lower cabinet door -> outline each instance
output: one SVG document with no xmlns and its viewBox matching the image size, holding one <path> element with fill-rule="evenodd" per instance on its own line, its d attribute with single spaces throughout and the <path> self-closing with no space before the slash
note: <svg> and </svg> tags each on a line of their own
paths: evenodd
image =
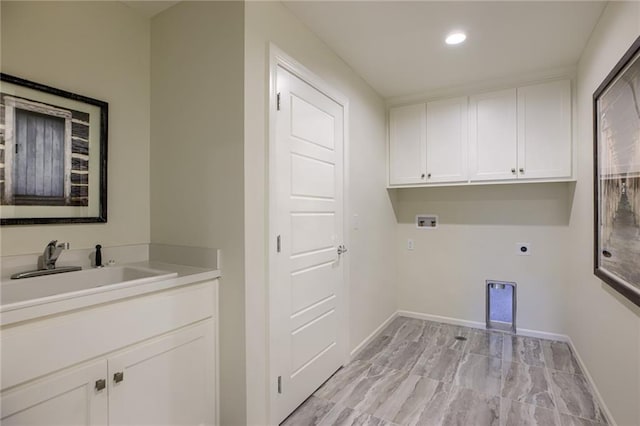
<svg viewBox="0 0 640 426">
<path fill-rule="evenodd" d="M 107 393 L 107 360 L 103 360 L 72 369 L 68 371 L 51 375 L 32 383 L 13 390 L 3 392 L 1 398 L 1 418 L 0 422 L 3 426 L 26 425 L 68 426 L 83 425 L 107 425 L 108 398 Z"/>
<path fill-rule="evenodd" d="M 108 359 L 109 381 L 109 425 L 214 425 L 216 420 L 215 369 L 215 346 L 213 320 L 208 320 L 202 323 L 171 333 L 149 341 Z"/>
</svg>

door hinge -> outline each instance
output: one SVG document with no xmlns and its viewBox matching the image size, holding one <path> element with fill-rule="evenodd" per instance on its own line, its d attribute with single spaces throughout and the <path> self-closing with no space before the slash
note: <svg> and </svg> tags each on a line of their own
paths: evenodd
<svg viewBox="0 0 640 426">
<path fill-rule="evenodd" d="M 276 101 L 277 105 L 276 105 L 277 107 L 278 112 L 280 110 L 281 100 L 281 94 L 279 93 L 277 93 L 277 97 Z"/>
<path fill-rule="evenodd" d="M 279 234 L 277 237 L 277 252 L 280 253 L 281 251 L 281 237 Z"/>
<path fill-rule="evenodd" d="M 277 381 L 277 390 L 279 394 L 282 394 L 282 376 L 278 376 Z"/>
</svg>

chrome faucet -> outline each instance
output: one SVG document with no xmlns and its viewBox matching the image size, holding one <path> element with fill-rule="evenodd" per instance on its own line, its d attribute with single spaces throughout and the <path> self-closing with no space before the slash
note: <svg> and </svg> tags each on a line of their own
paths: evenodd
<svg viewBox="0 0 640 426">
<path fill-rule="evenodd" d="M 43 262 L 42 260 L 43 268 L 49 270 L 55 269 L 55 264 L 59 256 L 64 249 L 69 249 L 70 246 L 68 242 L 58 244 L 57 239 L 49 242 L 45 248 L 43 255 Z"/>
<path fill-rule="evenodd" d="M 69 249 L 70 246 L 68 242 L 58 244 L 57 240 L 53 240 L 48 243 L 43 253 L 41 266 L 37 265 L 38 269 L 21 272 L 11 275 L 11 279 L 19 279 L 37 277 L 68 272 L 79 271 L 83 268 L 79 266 L 66 266 L 56 267 L 56 262 L 63 249 Z"/>
</svg>

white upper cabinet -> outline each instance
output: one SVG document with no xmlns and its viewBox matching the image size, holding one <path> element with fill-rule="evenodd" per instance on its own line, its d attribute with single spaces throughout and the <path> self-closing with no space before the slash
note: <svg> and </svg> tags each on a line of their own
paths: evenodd
<svg viewBox="0 0 640 426">
<path fill-rule="evenodd" d="M 469 148 L 470 156 L 469 165 L 470 179 L 474 181 L 516 179 L 517 165 L 517 116 L 516 112 L 517 100 L 516 88 L 501 91 L 472 96 L 469 103 Z"/>
<path fill-rule="evenodd" d="M 555 181 L 572 179 L 572 101 L 570 80 L 558 80 L 463 97 L 428 102 L 421 104 L 391 108 L 389 117 L 390 139 L 389 159 L 390 185 L 414 185 L 474 183 L 516 181 Z"/>
<path fill-rule="evenodd" d="M 563 80 L 517 88 L 518 108 L 518 175 L 519 179 L 540 178 L 557 178 L 570 177 L 572 156 L 571 149 L 571 89 L 569 80 Z"/>
<path fill-rule="evenodd" d="M 467 97 L 457 98 L 431 102 L 427 103 L 426 126 L 427 134 L 426 141 L 427 183 L 454 182 L 463 182 L 468 179 L 467 166 L 468 128 L 467 130 L 468 101 Z"/>
<path fill-rule="evenodd" d="M 389 116 L 389 174 L 389 181 L 391 185 L 413 184 L 424 183 L 426 179 L 426 117 L 425 104 L 391 108 Z"/>
</svg>

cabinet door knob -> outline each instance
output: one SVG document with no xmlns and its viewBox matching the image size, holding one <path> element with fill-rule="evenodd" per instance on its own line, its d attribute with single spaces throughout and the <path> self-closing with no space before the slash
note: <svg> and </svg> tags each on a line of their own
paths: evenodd
<svg viewBox="0 0 640 426">
<path fill-rule="evenodd" d="M 425 174 L 423 174 L 425 173 L 421 174 L 421 179 L 424 179 L 425 178 Z"/>
<path fill-rule="evenodd" d="M 516 173 L 516 169 L 514 168 L 511 169 L 512 174 L 515 174 Z"/>
<path fill-rule="evenodd" d="M 119 383 L 123 381 L 124 377 L 124 373 L 122 372 L 116 372 L 113 377 L 113 379 L 115 383 Z"/>
<path fill-rule="evenodd" d="M 524 174 L 524 168 L 520 168 L 519 171 L 521 174 Z"/>
<path fill-rule="evenodd" d="M 431 178 L 431 173 L 428 173 L 427 176 L 427 178 Z"/>
<path fill-rule="evenodd" d="M 100 379 L 95 382 L 95 389 L 98 391 L 105 389 L 106 385 L 106 380 L 104 379 Z"/>
</svg>

